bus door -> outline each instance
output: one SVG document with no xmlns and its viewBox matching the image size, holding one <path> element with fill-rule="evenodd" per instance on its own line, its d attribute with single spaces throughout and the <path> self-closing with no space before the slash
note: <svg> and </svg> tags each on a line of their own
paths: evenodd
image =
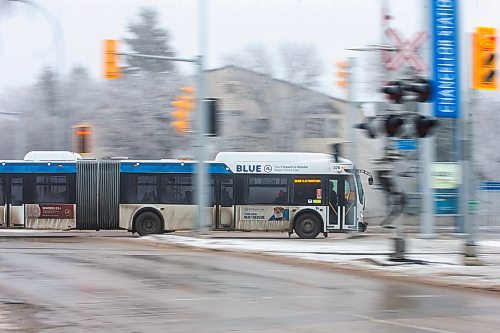
<svg viewBox="0 0 500 333">
<path fill-rule="evenodd" d="M 234 229 L 234 179 L 230 176 L 221 176 L 216 178 L 215 187 L 215 198 L 214 213 L 215 229 Z"/>
<path fill-rule="evenodd" d="M 22 176 L 12 176 L 8 177 L 4 177 L 4 182 L 3 184 L 5 196 L 4 197 L 6 203 L 4 207 L 5 207 L 4 216 L 4 225 L 7 227 L 17 227 L 24 226 L 24 185 Z"/>
<path fill-rule="evenodd" d="M 353 177 L 347 176 L 330 176 L 328 182 L 328 187 L 327 191 L 328 197 L 328 209 L 327 230 L 339 230 L 343 229 L 356 230 L 356 195 Z"/>
</svg>

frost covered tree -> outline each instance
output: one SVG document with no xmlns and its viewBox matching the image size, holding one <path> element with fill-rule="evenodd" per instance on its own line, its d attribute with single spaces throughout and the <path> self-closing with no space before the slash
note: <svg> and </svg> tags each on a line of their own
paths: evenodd
<svg viewBox="0 0 500 333">
<path fill-rule="evenodd" d="M 284 43 L 279 47 L 281 71 L 283 78 L 287 81 L 303 87 L 315 87 L 319 85 L 319 79 L 322 73 L 322 68 L 321 61 L 316 49 L 313 45 L 290 43 Z"/>
<path fill-rule="evenodd" d="M 129 24 L 128 29 L 130 36 L 124 40 L 132 52 L 151 55 L 166 56 L 174 56 L 174 52 L 170 44 L 170 36 L 167 30 L 160 28 L 158 24 L 158 12 L 150 8 L 144 8 L 140 11 L 138 20 Z M 173 72 L 174 68 L 174 63 L 170 61 L 143 58 L 127 56 L 126 59 L 129 71 L 141 70 L 153 73 Z"/>
</svg>

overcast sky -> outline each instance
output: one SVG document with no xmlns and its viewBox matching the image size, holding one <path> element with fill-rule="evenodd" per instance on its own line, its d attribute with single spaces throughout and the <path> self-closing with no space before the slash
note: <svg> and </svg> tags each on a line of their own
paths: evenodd
<svg viewBox="0 0 500 333">
<path fill-rule="evenodd" d="M 58 62 L 58 71 L 67 72 L 73 65 L 82 65 L 90 70 L 92 77 L 102 78 L 102 44 L 104 39 L 120 39 L 126 36 L 126 26 L 135 19 L 140 7 L 154 7 L 160 12 L 161 26 L 170 32 L 172 45 L 179 56 L 191 57 L 198 53 L 197 0 L 34 0 L 46 10 L 45 16 L 31 7 L 21 3 L 15 3 L 8 6 L 0 6 L 0 91 L 34 82 L 43 66 L 54 66 Z M 368 52 L 354 52 L 345 49 L 379 43 L 381 39 L 380 0 L 208 0 L 208 69 L 220 66 L 225 55 L 236 53 L 248 45 L 259 43 L 266 45 L 270 51 L 276 50 L 282 42 L 305 43 L 315 45 L 323 61 L 324 69 L 321 90 L 336 95 L 342 95 L 342 91 L 333 87 L 335 80 L 335 63 L 349 56 L 369 57 Z M 407 39 L 424 29 L 423 6 L 426 0 L 388 0 L 393 18 L 392 24 Z M 478 25 L 500 27 L 500 0 L 462 0 L 462 31 L 468 32 Z M 54 36 L 60 27 L 60 46 L 65 49 L 58 53 Z M 54 17 L 56 21 L 49 23 L 47 16 Z"/>
</svg>

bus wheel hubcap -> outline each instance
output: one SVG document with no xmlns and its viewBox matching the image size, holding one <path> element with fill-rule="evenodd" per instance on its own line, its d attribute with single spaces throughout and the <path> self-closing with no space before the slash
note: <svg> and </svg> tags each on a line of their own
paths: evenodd
<svg viewBox="0 0 500 333">
<path fill-rule="evenodd" d="M 149 219 L 143 222 L 143 225 L 144 229 L 149 230 L 153 229 L 154 225 L 153 221 Z"/>
<path fill-rule="evenodd" d="M 311 222 L 313 221 L 307 220 L 305 222 L 304 220 L 303 226 L 303 230 L 308 233 L 313 231 L 314 227 L 313 223 Z"/>
</svg>

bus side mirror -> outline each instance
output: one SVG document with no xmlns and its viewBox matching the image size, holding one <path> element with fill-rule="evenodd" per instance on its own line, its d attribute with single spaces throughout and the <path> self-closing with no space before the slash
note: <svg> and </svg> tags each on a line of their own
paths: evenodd
<svg viewBox="0 0 500 333">
<path fill-rule="evenodd" d="M 368 179 L 368 183 L 369 185 L 373 185 L 374 181 L 373 177 L 369 177 Z"/>
</svg>

